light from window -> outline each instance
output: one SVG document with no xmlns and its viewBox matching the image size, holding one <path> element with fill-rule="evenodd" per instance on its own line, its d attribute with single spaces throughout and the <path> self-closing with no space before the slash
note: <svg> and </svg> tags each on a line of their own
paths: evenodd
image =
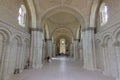
<svg viewBox="0 0 120 80">
<path fill-rule="evenodd" d="M 106 5 L 104 4 L 102 4 L 100 8 L 100 19 L 101 25 L 103 25 L 107 23 L 108 19 L 108 9 Z"/>
<path fill-rule="evenodd" d="M 66 48 L 65 39 L 60 39 L 60 53 L 61 53 L 65 54 L 66 52 Z"/>
<path fill-rule="evenodd" d="M 19 25 L 22 25 L 20 26 L 25 27 L 26 15 L 26 10 L 24 6 L 22 4 L 20 8 L 19 7 L 18 17 L 18 21 Z"/>
<path fill-rule="evenodd" d="M 64 44 L 64 41 L 62 41 L 62 44 Z"/>
</svg>

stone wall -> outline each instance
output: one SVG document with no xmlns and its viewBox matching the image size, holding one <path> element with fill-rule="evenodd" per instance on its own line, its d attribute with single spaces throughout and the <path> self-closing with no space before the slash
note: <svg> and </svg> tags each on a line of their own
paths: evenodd
<svg viewBox="0 0 120 80">
<path fill-rule="evenodd" d="M 14 74 L 22 72 L 27 64 L 28 58 L 30 56 L 29 52 L 30 44 L 30 34 L 28 33 L 29 29 L 28 24 L 24 27 L 20 26 L 18 23 L 18 12 L 21 5 L 25 3 L 20 0 L 16 0 L 18 1 L 14 0 L 10 1 L 6 0 L 0 0 L 0 80 L 7 80 L 11 78 Z M 28 23 L 29 21 L 26 22 Z"/>
<path fill-rule="evenodd" d="M 96 66 L 97 70 L 99 70 L 105 74 L 105 75 L 110 76 L 116 79 L 116 80 L 120 80 L 120 62 L 119 64 L 120 58 L 120 44 L 119 46 L 120 42 L 120 15 L 119 17 L 120 13 L 120 8 L 119 10 L 120 6 L 119 3 L 120 1 L 118 0 L 113 1 L 107 0 L 103 0 L 103 1 L 108 7 L 108 16 L 109 16 L 107 24 L 103 25 L 104 26 L 98 25 L 97 26 L 97 32 L 95 36 L 96 44 Z M 97 17 L 98 19 L 100 18 L 98 17 Z M 99 23 L 101 22 L 96 22 Z"/>
<path fill-rule="evenodd" d="M 26 56 L 26 53 L 28 57 L 29 55 L 28 51 L 26 51 L 30 46 L 28 47 L 30 41 L 30 37 L 29 33 L 18 30 L 14 28 L 9 25 L 2 22 L 0 22 L 0 41 L 1 45 L 0 43 L 1 48 L 0 46 L 1 51 L 0 56 L 0 79 L 3 80 L 7 80 L 15 73 L 17 73 L 16 71 L 17 69 L 19 74 L 20 71 L 21 73 L 24 68 L 26 64 L 25 54 Z"/>
</svg>

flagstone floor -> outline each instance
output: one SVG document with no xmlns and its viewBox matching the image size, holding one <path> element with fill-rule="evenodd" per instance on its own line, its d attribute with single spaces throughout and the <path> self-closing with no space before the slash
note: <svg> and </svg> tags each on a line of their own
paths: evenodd
<svg viewBox="0 0 120 80">
<path fill-rule="evenodd" d="M 27 70 L 21 73 L 22 74 L 15 75 L 13 79 L 11 80 L 114 80 L 112 79 L 111 79 L 105 76 L 101 73 L 100 72 L 90 71 L 82 68 L 79 61 L 77 62 L 71 59 L 63 57 L 58 57 L 60 58 L 53 58 L 51 62 L 49 63 L 44 64 L 42 68 L 40 69 L 33 69 Z"/>
</svg>

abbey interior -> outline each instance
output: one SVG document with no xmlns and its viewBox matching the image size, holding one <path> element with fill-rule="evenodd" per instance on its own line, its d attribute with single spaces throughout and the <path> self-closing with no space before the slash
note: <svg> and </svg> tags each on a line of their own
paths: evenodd
<svg viewBox="0 0 120 80">
<path fill-rule="evenodd" d="M 120 0 L 0 0 L 0 80 L 120 80 Z"/>
</svg>

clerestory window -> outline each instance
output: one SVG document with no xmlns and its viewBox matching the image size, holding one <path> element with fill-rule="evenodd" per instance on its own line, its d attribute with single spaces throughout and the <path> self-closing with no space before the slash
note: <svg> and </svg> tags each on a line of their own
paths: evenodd
<svg viewBox="0 0 120 80">
<path fill-rule="evenodd" d="M 105 4 L 104 2 L 100 7 L 100 20 L 101 26 L 105 25 L 108 21 L 108 8 Z"/>
<path fill-rule="evenodd" d="M 18 17 L 18 21 L 19 25 L 22 25 L 20 26 L 25 27 L 26 19 L 26 9 L 24 5 L 21 5 L 20 9 L 19 7 Z"/>
</svg>

